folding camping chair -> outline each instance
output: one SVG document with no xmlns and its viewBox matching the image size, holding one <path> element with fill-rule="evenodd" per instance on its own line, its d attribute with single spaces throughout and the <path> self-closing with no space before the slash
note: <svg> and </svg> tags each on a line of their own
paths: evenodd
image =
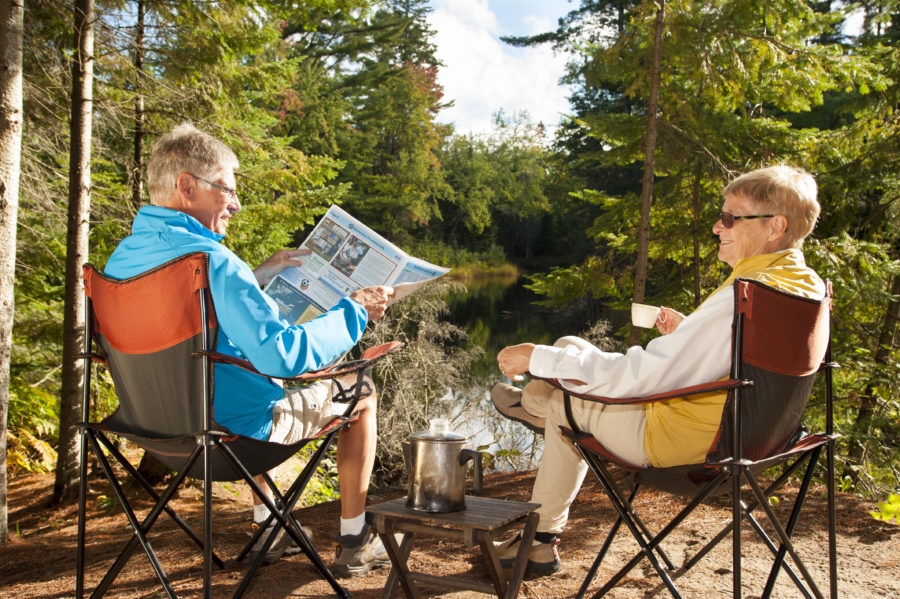
<svg viewBox="0 0 900 599">
<path fill-rule="evenodd" d="M 177 596 L 149 541 L 148 532 L 163 511 L 202 549 L 204 558 L 203 577 L 204 596 L 209 598 L 212 563 L 223 569 L 224 563 L 212 551 L 211 481 L 244 480 L 273 512 L 236 558 L 243 559 L 274 517 L 278 522 L 244 576 L 234 597 L 241 597 L 282 526 L 339 597 L 349 597 L 325 565 L 306 533 L 292 516 L 292 510 L 338 433 L 356 418 L 355 407 L 360 398 L 373 392 L 364 373 L 372 363 L 400 349 L 403 343 L 395 342 L 371 348 L 358 360 L 286 380 L 299 383 L 330 379 L 335 386 L 334 401 L 347 403 L 346 412 L 310 438 L 291 445 L 271 443 L 234 434 L 214 421 L 214 362 L 227 362 L 253 370 L 251 363 L 215 353 L 217 320 L 209 289 L 207 254 L 196 253 L 183 256 L 135 277 L 119 281 L 105 277 L 88 264 L 84 268 L 86 303 L 86 332 L 82 357 L 86 360 L 81 435 L 81 484 L 79 508 L 76 596 L 82 598 L 84 591 L 87 467 L 89 447 L 97 459 L 134 532 L 91 596 L 99 597 L 106 593 L 138 545 L 142 546 L 168 597 Z M 162 494 L 157 493 L 110 440 L 109 433 L 125 438 L 148 451 L 177 473 Z M 203 479 L 204 535 L 200 538 L 169 505 L 170 500 L 187 477 Z M 100 422 L 90 421 L 91 360 L 106 364 L 112 376 L 119 404 L 114 413 Z M 318 438 L 322 441 L 288 491 L 282 495 L 266 473 Z M 139 521 L 104 451 L 156 501 L 154 507 Z M 252 477 L 261 474 L 279 505 L 269 499 Z"/>
<path fill-rule="evenodd" d="M 830 597 L 837 598 L 834 487 L 834 445 L 831 368 L 829 339 L 831 295 L 830 283 L 826 299 L 819 301 L 794 296 L 755 281 L 738 279 L 734 284 L 735 304 L 730 378 L 641 398 L 604 398 L 568 392 L 554 380 L 548 381 L 563 390 L 569 428 L 561 427 L 563 434 L 574 442 L 619 514 L 578 592 L 583 598 L 623 521 L 641 548 L 593 597 L 601 597 L 613 587 L 646 556 L 674 598 L 682 597 L 673 580 L 685 573 L 731 532 L 733 551 L 733 597 L 741 597 L 741 522 L 746 519 L 775 557 L 761 597 L 769 598 L 779 572 L 784 570 L 805 597 L 823 597 L 791 540 L 821 449 L 827 449 L 826 471 Z M 728 393 L 717 437 L 704 464 L 664 468 L 645 468 L 624 462 L 609 452 L 598 439 L 579 430 L 571 412 L 571 396 L 607 403 L 638 404 L 724 390 Z M 732 521 L 678 569 L 661 548 L 661 543 L 706 497 L 731 492 Z M 641 485 L 692 498 L 667 526 L 654 535 L 636 512 L 632 502 Z M 826 432 L 810 435 L 800 423 L 818 371 L 824 372 L 825 384 Z M 787 523 L 781 524 L 767 499 L 806 464 L 802 480 Z M 758 475 L 777 463 L 786 465 L 780 475 L 763 490 Z M 761 507 L 776 534 L 779 545 L 769 537 L 752 512 Z M 616 481 L 608 465 L 615 464 L 629 472 L 624 481 Z M 744 482 L 752 489 L 752 499 L 744 501 L 741 496 Z M 784 559 L 789 553 L 793 568 Z"/>
</svg>

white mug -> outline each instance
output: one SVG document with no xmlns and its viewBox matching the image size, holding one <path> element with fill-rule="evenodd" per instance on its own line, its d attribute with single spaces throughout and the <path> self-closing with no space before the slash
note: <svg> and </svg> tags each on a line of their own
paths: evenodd
<svg viewBox="0 0 900 599">
<path fill-rule="evenodd" d="M 642 304 L 636 303 L 632 303 L 631 311 L 632 321 L 633 325 L 644 328 L 652 328 L 655 324 L 659 314 L 660 308 L 656 306 Z"/>
</svg>

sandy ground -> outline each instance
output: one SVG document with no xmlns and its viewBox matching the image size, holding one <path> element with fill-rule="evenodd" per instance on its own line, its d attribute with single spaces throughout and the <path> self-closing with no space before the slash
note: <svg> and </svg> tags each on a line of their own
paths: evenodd
<svg viewBox="0 0 900 599">
<path fill-rule="evenodd" d="M 53 480 L 51 475 L 25 475 L 12 479 L 9 498 L 11 542 L 0 547 L 0 597 L 53 598 L 73 597 L 75 588 L 76 502 L 52 508 L 48 504 Z M 838 497 L 838 524 L 839 588 L 841 597 L 862 599 L 900 597 L 900 525 L 878 523 L 867 514 L 873 505 L 849 495 Z M 613 510 L 596 483 L 589 480 L 578 497 L 560 547 L 564 568 L 560 573 L 543 579 L 526 576 L 519 597 L 553 598 L 574 597 L 613 519 Z M 250 518 L 246 491 L 234 492 L 233 488 L 216 490 L 216 550 L 226 562 L 225 571 L 213 570 L 213 597 L 231 597 L 247 564 L 233 561 L 248 537 Z M 87 584 L 91 590 L 130 535 L 126 522 L 106 498 L 109 490 L 98 480 L 91 488 L 88 531 Z M 245 597 L 262 598 L 334 596 L 302 554 L 260 569 Z M 161 519 L 150 538 L 178 595 L 186 597 L 200 596 L 201 554 L 166 517 Z M 420 536 L 409 561 L 412 570 L 457 578 L 485 576 L 480 552 L 449 541 Z M 827 595 L 824 499 L 822 489 L 814 488 L 795 536 L 797 544 L 815 578 Z M 731 594 L 731 545 L 728 539 L 677 582 L 685 597 L 719 597 Z M 677 563 L 726 523 L 730 512 L 723 506 L 703 506 L 664 547 Z M 126 598 L 165 596 L 141 550 L 131 558 L 108 596 Z M 334 557 L 331 542 L 337 532 L 338 504 L 328 503 L 296 511 L 298 518 L 313 529 L 317 547 L 329 565 Z M 759 597 L 772 557 L 755 539 L 753 532 L 745 528 L 743 581 L 745 597 Z M 659 584 L 645 559 L 608 596 L 615 598 L 669 597 L 668 591 Z M 528 501 L 534 473 L 488 475 L 483 496 Z M 380 598 L 389 570 L 384 567 L 364 577 L 341 581 L 355 598 Z M 647 493 L 636 504 L 645 510 L 650 527 L 658 525 L 682 503 L 670 497 Z M 599 578 L 607 578 L 638 549 L 636 543 L 621 536 L 600 570 Z M 193 525 L 201 523 L 200 491 L 190 487 L 179 494 L 173 504 Z M 484 597 L 479 593 L 422 585 L 422 596 L 455 598 Z M 800 597 L 799 592 L 784 574 L 776 584 L 774 597 Z M 405 495 L 401 488 L 370 495 L 372 504 Z M 779 503 L 782 511 L 792 494 L 787 492 Z"/>
</svg>

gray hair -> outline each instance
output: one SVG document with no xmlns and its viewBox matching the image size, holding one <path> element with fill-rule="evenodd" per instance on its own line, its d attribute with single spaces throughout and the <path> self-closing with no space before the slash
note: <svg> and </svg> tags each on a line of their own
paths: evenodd
<svg viewBox="0 0 900 599">
<path fill-rule="evenodd" d="M 803 169 L 785 165 L 778 165 L 751 171 L 734 179 L 724 190 L 725 195 L 742 195 L 749 199 L 762 212 L 785 215 L 788 223 L 785 235 L 788 247 L 800 248 L 804 240 L 813 230 L 821 209 L 817 196 L 817 185 L 812 175 Z"/>
<path fill-rule="evenodd" d="M 186 172 L 205 179 L 213 179 L 221 168 L 237 168 L 239 162 L 232 150 L 219 140 L 197 129 L 189 123 L 182 123 L 158 139 L 154 145 L 148 165 L 148 185 L 150 201 L 152 205 L 165 205 L 173 192 L 179 174 Z"/>
</svg>

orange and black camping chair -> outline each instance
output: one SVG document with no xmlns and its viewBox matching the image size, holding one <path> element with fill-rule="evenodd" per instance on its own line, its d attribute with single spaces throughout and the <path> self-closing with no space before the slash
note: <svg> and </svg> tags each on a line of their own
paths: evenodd
<svg viewBox="0 0 900 599">
<path fill-rule="evenodd" d="M 278 524 L 250 566 L 234 596 L 241 596 L 282 526 L 339 597 L 349 597 L 349 592 L 340 586 L 291 512 L 337 435 L 355 418 L 354 408 L 360 398 L 373 392 L 364 373 L 372 363 L 400 349 L 403 343 L 395 342 L 368 349 L 358 360 L 286 380 L 298 383 L 329 379 L 337 386 L 336 400 L 346 402 L 346 412 L 310 438 L 291 445 L 272 443 L 234 434 L 215 422 L 213 363 L 224 360 L 252 370 L 252 365 L 215 352 L 217 325 L 215 308 L 209 292 L 208 257 L 204 252 L 185 255 L 135 277 L 121 280 L 105 277 L 88 264 L 84 268 L 86 302 L 85 373 L 81 439 L 81 483 L 79 510 L 76 598 L 84 595 L 86 512 L 89 450 L 96 458 L 128 520 L 133 534 L 91 595 L 98 598 L 107 592 L 137 546 L 142 546 L 168 597 L 177 596 L 148 538 L 148 532 L 164 511 L 203 552 L 203 595 L 209 598 L 212 566 L 225 567 L 212 548 L 211 482 L 244 480 L 273 512 L 236 558 L 243 559 L 274 517 Z M 150 453 L 177 473 L 161 495 L 125 458 L 109 434 L 127 439 Z M 187 477 L 203 480 L 204 529 L 199 537 L 168 504 Z M 91 361 L 103 363 L 111 373 L 118 401 L 116 411 L 99 422 L 91 422 Z M 265 472 L 280 464 L 317 439 L 320 444 L 286 493 L 282 494 Z M 111 457 L 156 503 L 140 520 L 113 469 Z M 262 474 L 278 505 L 268 498 L 252 477 Z"/>
<path fill-rule="evenodd" d="M 674 582 L 731 532 L 733 565 L 733 597 L 742 597 L 741 562 L 741 523 L 746 520 L 772 554 L 773 562 L 765 587 L 753 595 L 768 598 L 781 572 L 791 579 L 804 597 L 824 597 L 791 540 L 822 450 L 826 449 L 827 523 L 830 597 L 837 598 L 834 487 L 834 444 L 832 394 L 832 368 L 837 366 L 830 361 L 830 323 L 831 289 L 822 301 L 797 297 L 755 281 L 738 279 L 734 282 L 735 300 L 730 378 L 641 398 L 612 398 L 583 395 L 566 391 L 554 380 L 547 381 L 563 390 L 569 426 L 561 429 L 579 450 L 619 514 L 576 596 L 584 597 L 623 522 L 641 548 L 593 597 L 601 597 L 619 583 L 643 558 L 647 558 L 674 598 L 682 597 Z M 571 396 L 606 403 L 634 404 L 654 402 L 724 389 L 728 393 L 718 434 L 704 463 L 666 468 L 643 467 L 620 460 L 591 435 L 579 430 L 571 412 Z M 701 549 L 677 568 L 661 547 L 666 537 L 708 497 L 731 493 L 731 521 Z M 654 535 L 636 512 L 633 500 L 639 489 L 644 486 L 691 498 L 671 522 Z M 823 372 L 825 381 L 825 432 L 810 435 L 801 422 L 818 372 Z M 785 524 L 778 518 L 768 499 L 796 474 L 802 479 Z M 784 465 L 780 473 L 765 486 L 758 475 L 777 464 Z M 753 513 L 762 509 L 776 538 L 772 539 Z M 609 465 L 621 467 L 629 474 L 617 479 Z M 749 487 L 747 500 L 743 498 L 744 486 Z"/>
</svg>

